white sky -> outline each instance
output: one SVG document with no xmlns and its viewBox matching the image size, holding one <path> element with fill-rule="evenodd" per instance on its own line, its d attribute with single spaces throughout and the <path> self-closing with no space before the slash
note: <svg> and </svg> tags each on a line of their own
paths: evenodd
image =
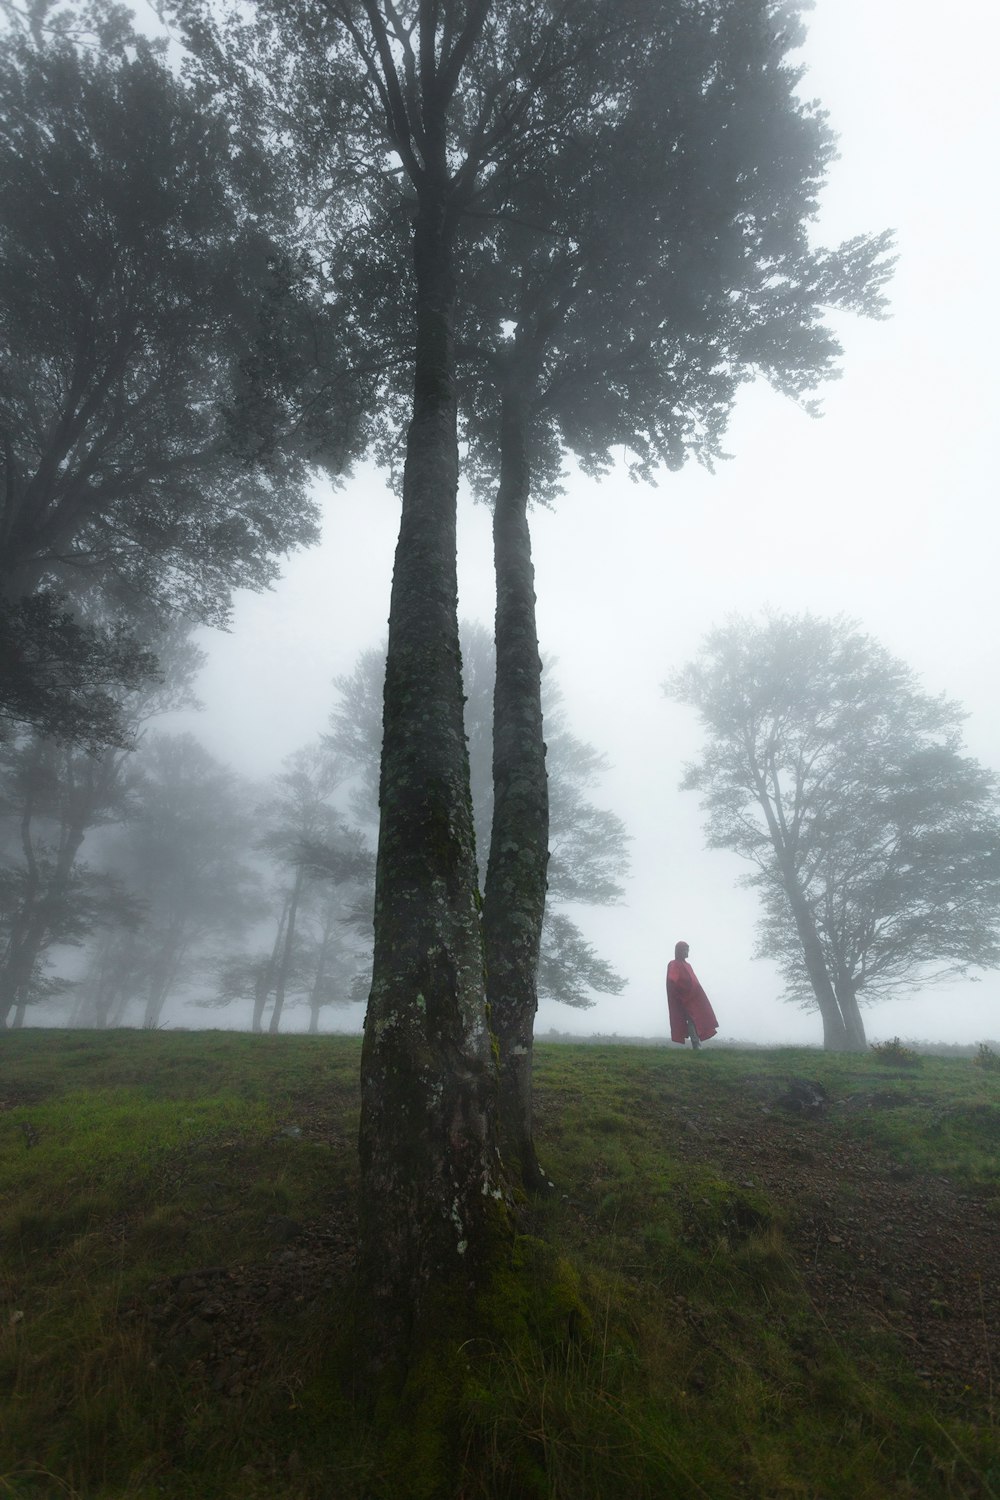
<svg viewBox="0 0 1000 1500">
<path fill-rule="evenodd" d="M 997 202 L 995 160 L 1000 124 L 995 72 L 1000 15 L 994 0 L 956 0 L 945 10 L 927 0 L 818 0 L 809 23 L 807 93 L 822 100 L 840 137 L 841 158 L 832 170 L 817 238 L 827 245 L 860 232 L 895 228 L 900 256 L 889 322 L 843 321 L 844 377 L 825 392 L 823 419 L 816 422 L 765 389 L 745 394 L 726 442 L 733 459 L 713 477 L 693 468 L 653 489 L 574 478 L 556 513 L 536 512 L 533 523 L 541 647 L 556 659 L 570 726 L 608 754 L 614 767 L 594 799 L 620 813 L 632 834 L 633 874 L 623 907 L 579 914 L 589 937 L 629 980 L 625 993 L 583 1012 L 543 1006 L 537 1028 L 665 1036 L 664 967 L 678 937 L 690 941 L 693 962 L 729 1038 L 773 1042 L 818 1042 L 820 1019 L 782 1003 L 773 965 L 751 961 L 756 899 L 735 885 L 743 867 L 732 855 L 705 850 L 697 798 L 677 790 L 684 761 L 697 753 L 700 738 L 691 712 L 662 698 L 660 683 L 730 611 L 756 612 L 767 604 L 825 614 L 847 612 L 918 672 L 929 692 L 945 691 L 967 707 L 967 749 L 985 764 L 1000 770 L 996 627 L 1000 531 L 994 474 Z M 211 749 L 248 775 L 264 776 L 325 726 L 332 700 L 330 681 L 384 635 L 399 510 L 377 475 L 367 471 L 327 502 L 323 545 L 292 560 L 272 594 L 240 597 L 231 634 L 206 639 L 212 656 L 199 688 L 207 708 L 193 727 Z M 1000 1035 L 1000 973 L 866 1011 L 869 1036 L 971 1042 Z M 460 613 L 491 623 L 493 592 L 489 515 L 465 500 L 460 511 Z"/>
</svg>

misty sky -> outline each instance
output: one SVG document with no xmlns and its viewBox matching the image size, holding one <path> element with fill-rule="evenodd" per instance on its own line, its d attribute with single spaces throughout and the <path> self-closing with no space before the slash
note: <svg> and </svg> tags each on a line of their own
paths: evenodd
<svg viewBox="0 0 1000 1500">
<path fill-rule="evenodd" d="M 625 993 L 583 1012 L 552 1004 L 541 1009 L 537 1028 L 665 1036 L 664 968 L 681 936 L 730 1039 L 819 1043 L 820 1019 L 783 1003 L 774 965 L 752 959 L 756 899 L 735 884 L 743 867 L 732 855 L 705 850 L 697 798 L 677 790 L 684 762 L 698 752 L 699 736 L 692 712 L 663 698 L 660 683 L 730 611 L 755 612 L 766 606 L 850 615 L 919 673 L 925 687 L 965 704 L 967 750 L 993 769 L 1000 769 L 996 628 L 1000 527 L 995 496 L 995 351 L 1000 333 L 993 282 L 998 234 L 994 158 L 1000 119 L 994 72 L 1000 22 L 994 0 L 957 0 L 945 10 L 924 0 L 817 0 L 809 22 L 804 93 L 822 101 L 841 140 L 815 236 L 821 244 L 892 226 L 900 254 L 889 322 L 836 321 L 846 348 L 842 380 L 827 387 L 820 421 L 763 388 L 745 393 L 729 432 L 730 461 L 713 476 L 693 468 L 650 489 L 613 477 L 599 485 L 572 474 L 557 510 L 533 518 L 540 644 L 557 666 L 571 729 L 606 752 L 614 765 L 593 799 L 621 814 L 632 836 L 633 873 L 624 907 L 575 914 L 599 949 L 629 980 Z M 255 778 L 274 773 L 285 756 L 324 729 L 332 701 L 331 680 L 385 634 L 399 506 L 376 472 L 365 470 L 326 502 L 323 545 L 291 560 L 272 594 L 240 596 L 231 635 L 204 634 L 211 660 L 198 688 L 206 709 L 191 726 L 213 752 Z M 1000 1036 L 1000 973 L 865 1010 L 869 1036 L 971 1041 Z M 460 510 L 460 614 L 492 623 L 493 587 L 489 514 L 464 498 Z"/>
</svg>

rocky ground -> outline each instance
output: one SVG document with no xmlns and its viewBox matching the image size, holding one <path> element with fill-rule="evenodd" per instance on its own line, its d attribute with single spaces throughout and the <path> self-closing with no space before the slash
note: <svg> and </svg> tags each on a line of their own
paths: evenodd
<svg viewBox="0 0 1000 1500">
<path fill-rule="evenodd" d="M 835 1334 L 850 1328 L 893 1333 L 901 1340 L 918 1375 L 950 1400 L 972 1399 L 981 1411 L 984 1397 L 993 1416 L 1000 1387 L 1000 1220 L 994 1208 L 959 1191 L 945 1178 L 919 1175 L 870 1145 L 849 1128 L 848 1114 L 892 1107 L 896 1095 L 876 1092 L 839 1103 L 805 1080 L 778 1094 L 747 1078 L 745 1094 L 721 1107 L 714 1103 L 674 1111 L 675 1147 L 685 1160 L 718 1166 L 732 1182 L 760 1189 L 778 1209 L 820 1319 Z"/>
</svg>

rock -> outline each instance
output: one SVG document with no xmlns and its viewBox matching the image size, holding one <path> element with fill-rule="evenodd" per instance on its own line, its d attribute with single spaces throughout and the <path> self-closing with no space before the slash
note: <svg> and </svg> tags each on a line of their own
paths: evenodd
<svg viewBox="0 0 1000 1500">
<path fill-rule="evenodd" d="M 809 1117 L 818 1117 L 824 1114 L 830 1103 L 829 1095 L 821 1084 L 811 1080 L 792 1080 L 786 1091 L 775 1100 L 777 1106 L 789 1112 Z"/>
</svg>

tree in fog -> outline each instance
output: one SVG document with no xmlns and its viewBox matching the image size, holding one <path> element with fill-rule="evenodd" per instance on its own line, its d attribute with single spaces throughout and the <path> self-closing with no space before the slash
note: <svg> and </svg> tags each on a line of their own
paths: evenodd
<svg viewBox="0 0 1000 1500">
<path fill-rule="evenodd" d="M 140 776 L 130 751 L 112 745 L 92 754 L 71 743 L 22 730 L 0 741 L 0 1016 L 0 1025 L 23 1020 L 25 1008 L 46 993 L 47 956 L 52 946 L 68 942 L 78 945 L 98 929 L 109 944 L 115 933 L 126 946 L 140 918 L 130 882 L 80 854 L 87 839 L 92 846 L 100 831 L 128 821 L 138 809 Z M 156 641 L 166 677 L 146 680 L 133 692 L 115 688 L 116 719 L 131 741 L 155 715 L 191 703 L 190 680 L 202 658 L 179 630 Z"/>
<path fill-rule="evenodd" d="M 579 108 L 592 94 L 585 58 L 605 32 L 590 26 L 595 5 L 576 0 L 556 11 L 531 0 L 501 7 L 484 0 L 393 6 L 338 0 L 330 6 L 273 5 L 267 53 L 280 109 L 285 110 L 289 83 L 299 91 L 290 117 L 306 156 L 326 148 L 336 158 L 339 130 L 345 141 L 331 195 L 349 178 L 358 233 L 382 214 L 387 192 L 395 198 L 397 224 L 409 240 L 409 297 L 397 357 L 412 358 L 413 381 L 402 480 L 402 513 L 391 597 L 384 716 L 372 982 L 363 1048 L 361 1132 L 362 1210 L 360 1266 L 371 1324 L 366 1342 L 374 1364 L 405 1355 L 414 1333 L 440 1335 L 440 1288 L 453 1287 L 458 1318 L 463 1293 L 491 1275 L 500 1231 L 506 1232 L 503 1176 L 498 1154 L 492 1043 L 487 1022 L 458 636 L 455 538 L 458 454 L 455 330 L 463 235 L 485 178 L 526 140 L 553 137 L 566 124 L 541 105 L 540 79 L 565 78 L 566 101 Z"/>
<path fill-rule="evenodd" d="M 249 131 L 171 73 L 146 39 L 130 34 L 123 10 L 97 8 L 99 39 L 83 47 L 41 25 L 6 31 L 0 74 L 0 627 L 0 717 L 91 743 L 123 743 L 113 687 L 133 687 L 152 664 L 130 630 L 134 610 L 224 623 L 234 587 L 265 588 L 276 575 L 278 555 L 316 539 L 316 509 L 307 487 L 311 462 L 342 468 L 356 439 L 358 380 L 344 373 L 345 328 L 335 302 L 320 295 L 315 268 L 289 250 L 282 227 L 294 217 L 274 164 Z M 111 622 L 102 628 L 80 616 L 76 602 L 97 590 Z M 322 399 L 311 399 L 309 362 L 324 364 Z"/>
<path fill-rule="evenodd" d="M 561 706 L 561 694 L 549 668 L 543 683 L 547 730 L 547 760 L 551 807 L 547 904 L 540 951 L 539 996 L 583 1008 L 594 1004 L 594 992 L 618 994 L 625 983 L 584 938 L 573 918 L 556 909 L 562 904 L 615 905 L 623 895 L 620 879 L 628 870 L 628 836 L 618 816 L 591 803 L 587 792 L 608 764 L 603 756 L 569 731 Z M 336 680 L 339 701 L 331 716 L 329 743 L 355 770 L 358 784 L 352 800 L 353 814 L 364 827 L 377 825 L 381 706 L 385 666 L 385 649 L 363 651 L 351 673 Z M 479 623 L 464 621 L 460 629 L 465 697 L 465 720 L 480 880 L 484 879 L 493 815 L 492 738 L 495 659 L 492 635 Z"/>
<path fill-rule="evenodd" d="M 820 1010 L 827 1049 L 862 1050 L 866 1043 L 860 1005 L 1000 962 L 1000 803 L 995 776 L 961 753 L 960 710 L 953 702 L 924 694 L 910 670 L 848 620 L 773 615 L 760 622 L 737 617 L 707 637 L 699 657 L 671 679 L 666 692 L 697 710 L 708 739 L 700 760 L 688 767 L 683 786 L 702 793 L 710 846 L 731 849 L 757 866 L 746 881 L 763 896 L 760 952 L 776 958 L 793 996 Z"/>
<path fill-rule="evenodd" d="M 252 859 L 253 821 L 247 787 L 232 770 L 209 753 L 191 734 L 150 736 L 136 758 L 141 777 L 138 808 L 128 827 L 120 859 L 129 872 L 131 889 L 144 901 L 144 920 L 133 937 L 131 980 L 142 1005 L 141 1025 L 156 1027 L 170 998 L 194 970 L 202 971 L 212 956 L 263 914 L 260 877 Z"/>
<path fill-rule="evenodd" d="M 802 230 L 830 151 L 821 119 L 795 96 L 783 58 L 797 40 L 785 7 L 654 3 L 624 8 L 607 0 L 495 5 L 486 0 L 391 5 L 343 0 L 313 8 L 277 0 L 261 6 L 268 28 L 254 65 L 269 71 L 276 116 L 294 141 L 295 160 L 328 152 L 331 199 L 349 183 L 357 229 L 385 221 L 396 183 L 395 233 L 408 233 L 410 316 L 400 320 L 399 358 L 412 356 L 414 377 L 403 471 L 403 514 L 393 582 L 385 699 L 374 970 L 362 1068 L 362 1269 L 373 1311 L 375 1360 L 422 1323 L 425 1287 L 474 1282 L 478 1267 L 488 1276 L 495 1194 L 501 1194 L 464 745 L 455 595 L 455 499 L 458 475 L 457 356 L 469 307 L 481 308 L 486 362 L 508 337 L 525 364 L 503 383 L 515 395 L 522 376 L 530 414 L 538 398 L 539 352 L 555 325 L 555 347 L 566 347 L 563 307 L 577 311 L 575 330 L 612 338 L 621 368 L 651 339 L 657 388 L 668 387 L 653 429 L 643 414 L 633 426 L 654 433 L 650 464 L 661 461 L 663 427 L 683 431 L 705 419 L 705 401 L 688 397 L 682 372 L 698 364 L 706 384 L 736 360 L 737 380 L 779 367 L 798 390 L 828 370 L 835 346 L 819 321 L 825 302 L 845 304 L 873 278 L 876 247 L 864 240 L 833 259 L 809 252 Z M 529 1050 L 549 844 L 530 557 L 523 515 L 535 431 L 518 420 L 512 399 L 491 429 L 502 447 L 500 486 L 511 493 L 509 532 L 498 547 L 498 632 L 495 861 L 486 884 L 496 886 L 497 929 L 486 919 L 490 984 L 502 987 L 492 1006 L 503 1056 L 502 1098 L 524 1102 L 531 1072 L 514 1061 Z M 708 167 L 673 218 L 659 216 L 664 194 L 653 195 L 644 234 L 633 236 L 633 214 L 647 186 L 624 171 L 605 224 L 623 224 L 622 242 L 661 248 L 689 222 L 700 228 L 669 267 L 618 260 L 605 286 L 636 285 L 641 305 L 624 323 L 596 297 L 586 306 L 587 279 L 571 282 L 547 307 L 546 265 L 573 259 L 581 241 L 576 184 L 595 176 L 619 126 L 664 95 L 661 42 L 689 19 L 700 32 L 700 71 L 689 56 L 668 77 L 680 87 L 690 70 L 719 107 L 700 158 Z M 592 383 L 593 408 L 576 395 L 562 409 L 602 428 L 584 450 L 625 439 L 620 429 L 605 434 L 598 390 L 620 410 L 635 403 L 610 362 Z M 667 354 L 660 336 L 707 256 L 710 270 L 691 307 L 720 319 L 698 345 L 678 318 Z M 730 106 L 746 75 L 758 94 L 754 137 L 763 156 L 734 164 L 751 115 Z M 530 275 L 506 301 L 499 293 L 518 225 L 525 229 Z M 766 40 L 746 67 L 725 23 L 732 11 L 750 14 L 742 41 Z M 670 137 L 639 133 L 636 154 L 671 162 Z M 806 147 L 781 137 L 788 116 L 801 124 Z M 747 188 L 759 173 L 766 181 L 762 211 Z M 202 54 L 224 52 L 198 23 Z M 534 1158 L 522 1120 L 520 1159 Z M 709 426 L 715 431 L 718 396 L 708 395 Z M 682 159 L 675 176 L 684 187 L 690 163 Z M 370 260 L 385 258 L 380 234 Z M 232 51 L 218 75 L 235 71 Z"/>
<path fill-rule="evenodd" d="M 129 816 L 130 779 L 119 755 L 109 752 L 97 759 L 75 747 L 29 735 L 0 746 L 0 820 L 3 826 L 2 863 L 0 867 L 0 1027 L 22 1025 L 28 1008 L 64 988 L 50 973 L 49 955 L 59 945 L 79 946 L 100 929 L 134 928 L 140 913 L 126 885 L 79 856 L 87 832 Z"/>
<path fill-rule="evenodd" d="M 347 775 L 344 763 L 322 743 L 292 753 L 275 782 L 273 792 L 259 810 L 266 830 L 258 843 L 283 873 L 277 891 L 277 920 L 273 949 L 255 961 L 252 1028 L 261 1030 L 266 1007 L 273 993 L 268 1029 L 277 1032 L 290 986 L 307 998 L 311 1013 L 310 1030 L 318 1029 L 319 1010 L 331 1000 L 330 982 L 341 983 L 343 1000 L 353 998 L 352 983 L 361 961 L 355 959 L 358 942 L 350 916 L 357 899 L 355 885 L 372 871 L 363 837 L 347 827 L 334 796 Z"/>
<path fill-rule="evenodd" d="M 889 265 L 886 235 L 862 236 L 831 251 L 813 248 L 806 230 L 835 144 L 820 112 L 795 94 L 802 72 L 787 59 L 802 37 L 793 9 L 761 2 L 739 6 L 723 3 L 640 6 L 604 40 L 593 106 L 536 154 L 527 145 L 513 166 L 501 166 L 489 179 L 476 210 L 487 223 L 467 256 L 459 334 L 466 434 L 474 486 L 493 506 L 497 589 L 494 748 L 495 808 L 483 907 L 489 998 L 500 1051 L 505 1122 L 528 1184 L 544 1183 L 532 1146 L 530 1084 L 535 991 L 546 878 L 545 756 L 527 507 L 556 494 L 566 453 L 597 475 L 622 453 L 633 477 L 648 480 L 693 458 L 714 462 L 740 385 L 760 376 L 797 401 L 835 371 L 840 348 L 825 315 L 834 306 L 878 315 Z M 563 106 L 558 79 L 552 107 Z"/>
</svg>

